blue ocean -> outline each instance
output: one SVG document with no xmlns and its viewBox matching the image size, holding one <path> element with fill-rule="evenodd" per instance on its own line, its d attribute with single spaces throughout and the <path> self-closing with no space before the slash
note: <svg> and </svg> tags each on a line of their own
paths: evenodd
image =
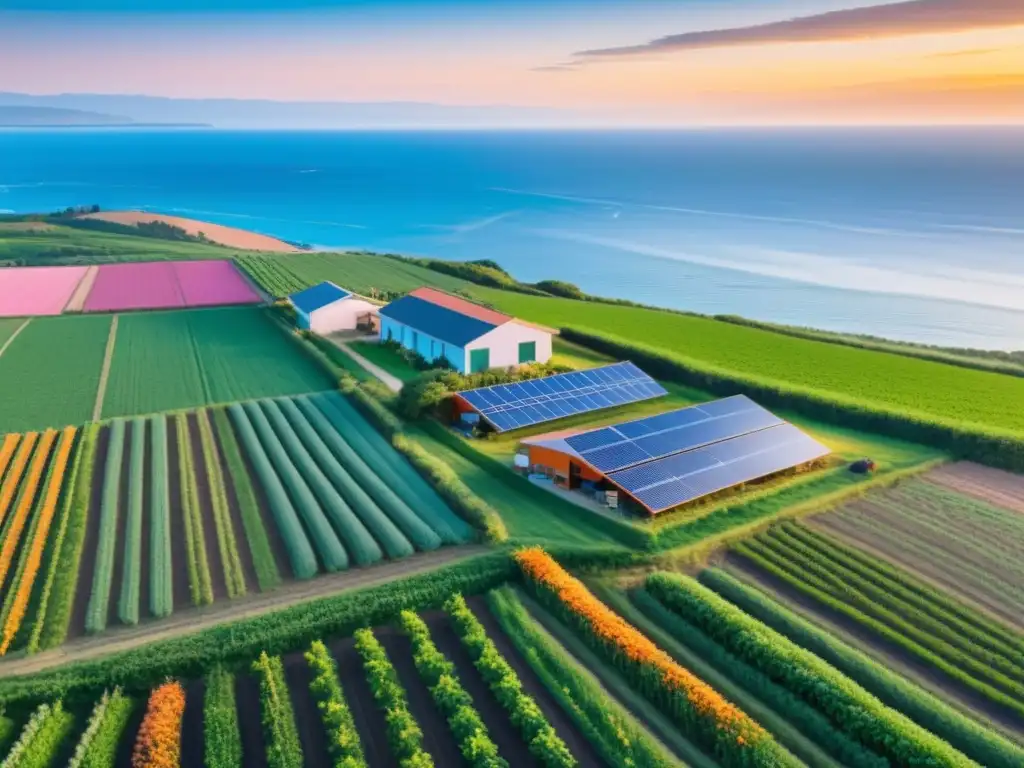
<svg viewBox="0 0 1024 768">
<path fill-rule="evenodd" d="M 588 292 L 699 312 L 738 314 L 762 320 L 945 345 L 1024 350 L 1024 128 L 932 129 L 737 130 L 653 132 L 241 132 L 206 130 L 61 130 L 0 132 L 0 210 L 26 212 L 97 203 L 106 209 L 138 208 L 210 220 L 328 248 L 358 248 L 455 259 L 493 259 L 524 281 L 557 278 L 576 283 Z"/>
</svg>

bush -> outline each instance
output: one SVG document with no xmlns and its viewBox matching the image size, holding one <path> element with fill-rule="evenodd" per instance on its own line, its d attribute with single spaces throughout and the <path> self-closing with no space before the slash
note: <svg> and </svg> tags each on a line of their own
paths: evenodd
<svg viewBox="0 0 1024 768">
<path fill-rule="evenodd" d="M 357 728 L 338 679 L 337 665 L 322 641 L 316 640 L 304 655 L 311 672 L 310 689 L 317 703 L 326 733 L 329 750 L 333 758 L 335 768 L 366 768 L 366 762 Z"/>
<path fill-rule="evenodd" d="M 828 717 L 837 727 L 869 748 L 898 765 L 971 766 L 972 762 L 941 740 L 919 727 L 903 715 L 882 705 L 879 701 L 824 662 L 746 614 L 694 580 L 677 574 L 655 573 L 647 577 L 646 585 L 651 594 L 672 610 L 684 615 L 702 631 L 746 662 L 761 670 Z"/>
<path fill-rule="evenodd" d="M 544 280 L 535 284 L 535 288 L 548 294 L 560 297 L 578 300 L 589 300 L 588 295 L 581 290 L 577 285 L 569 282 L 558 280 Z"/>
<path fill-rule="evenodd" d="M 132 768 L 177 768 L 180 764 L 181 742 L 181 726 L 186 702 L 184 690 L 179 682 L 169 681 L 155 689 L 149 698 L 145 715 L 136 738 L 132 759 Z"/>
<path fill-rule="evenodd" d="M 470 609 L 461 595 L 456 594 L 445 602 L 445 609 L 451 616 L 460 639 L 495 697 L 506 711 L 528 745 L 531 753 L 542 764 L 551 768 L 566 768 L 577 765 L 577 761 L 546 718 L 533 698 L 523 691 L 519 677 L 487 635 L 485 629 Z"/>
</svg>

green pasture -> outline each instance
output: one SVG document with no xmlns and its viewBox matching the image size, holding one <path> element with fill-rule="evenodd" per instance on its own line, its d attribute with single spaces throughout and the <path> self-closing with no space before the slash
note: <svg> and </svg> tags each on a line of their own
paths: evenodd
<svg viewBox="0 0 1024 768">
<path fill-rule="evenodd" d="M 357 341 L 350 344 L 352 350 L 397 378 L 404 383 L 416 378 L 421 372 L 412 367 L 403 356 L 393 349 L 381 345 L 375 342 Z"/>
</svg>

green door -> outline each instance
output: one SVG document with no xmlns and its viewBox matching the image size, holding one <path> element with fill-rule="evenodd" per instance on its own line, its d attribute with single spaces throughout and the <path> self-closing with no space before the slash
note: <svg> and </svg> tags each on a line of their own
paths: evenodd
<svg viewBox="0 0 1024 768">
<path fill-rule="evenodd" d="M 490 367 L 490 361 L 489 348 L 470 350 L 470 373 L 474 373 L 488 370 Z"/>
<path fill-rule="evenodd" d="M 532 362 L 536 360 L 536 342 L 531 341 L 529 342 L 523 342 L 519 343 L 519 351 L 518 360 L 520 364 Z"/>
</svg>

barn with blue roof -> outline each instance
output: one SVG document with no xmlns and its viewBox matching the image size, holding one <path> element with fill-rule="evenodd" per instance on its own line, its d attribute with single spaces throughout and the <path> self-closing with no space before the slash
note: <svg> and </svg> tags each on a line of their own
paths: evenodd
<svg viewBox="0 0 1024 768">
<path fill-rule="evenodd" d="M 508 368 L 535 362 L 548 362 L 552 353 L 552 330 L 526 322 L 437 289 L 424 287 L 415 290 L 380 309 L 380 332 L 382 341 L 393 341 L 431 361 L 445 358 L 455 370 L 465 374 L 496 368 Z"/>
<path fill-rule="evenodd" d="M 295 309 L 297 327 L 324 335 L 340 331 L 353 330 L 373 314 L 378 308 L 368 300 L 342 288 L 331 282 L 323 282 L 319 284 L 289 296 L 289 301 Z"/>
</svg>

